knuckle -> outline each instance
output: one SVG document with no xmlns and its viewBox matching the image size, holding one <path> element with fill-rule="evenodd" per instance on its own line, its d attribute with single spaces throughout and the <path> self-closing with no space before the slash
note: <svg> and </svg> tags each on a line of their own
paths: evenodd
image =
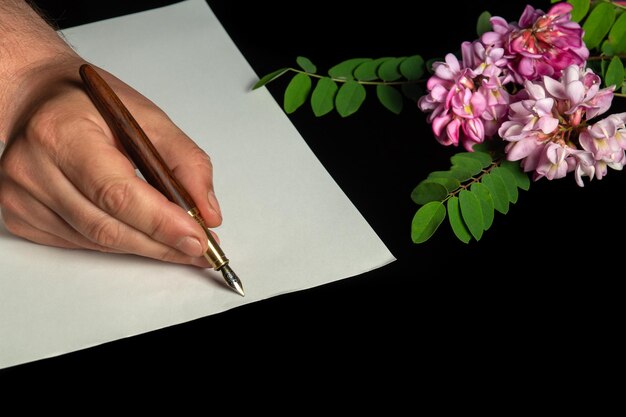
<svg viewBox="0 0 626 417">
<path fill-rule="evenodd" d="M 196 168 L 210 170 L 212 169 L 212 164 L 210 156 L 202 149 L 197 146 L 193 146 L 189 154 L 189 161 L 193 161 L 192 163 Z"/>
<path fill-rule="evenodd" d="M 54 112 L 42 110 L 34 113 L 25 126 L 25 136 L 28 138 L 36 141 L 38 145 L 51 146 L 55 143 L 60 136 L 60 127 L 62 123 L 59 115 L 54 113 Z"/>
<path fill-rule="evenodd" d="M 166 216 L 160 215 L 159 210 L 155 211 L 155 216 L 151 217 L 149 225 L 149 229 L 148 234 L 155 237 L 162 236 L 166 236 L 169 228 L 171 224 L 171 218 Z"/>
<path fill-rule="evenodd" d="M 131 192 L 131 187 L 129 183 L 118 178 L 112 178 L 105 180 L 95 188 L 95 203 L 109 214 L 116 216 L 125 211 L 129 206 L 132 199 Z"/>
<path fill-rule="evenodd" d="M 121 247 L 123 236 L 121 228 L 121 224 L 112 218 L 100 218 L 87 226 L 86 231 L 86 236 L 92 241 L 105 248 L 117 248 Z"/>
<path fill-rule="evenodd" d="M 60 112 L 50 109 L 44 107 L 33 114 L 25 125 L 24 134 L 28 141 L 32 141 L 37 148 L 44 149 L 54 160 L 62 160 L 68 157 L 74 144 L 69 142 L 76 139 L 76 135 L 71 132 L 81 131 L 85 131 L 90 128 L 91 124 L 89 120 L 78 113 L 74 112 Z"/>
</svg>

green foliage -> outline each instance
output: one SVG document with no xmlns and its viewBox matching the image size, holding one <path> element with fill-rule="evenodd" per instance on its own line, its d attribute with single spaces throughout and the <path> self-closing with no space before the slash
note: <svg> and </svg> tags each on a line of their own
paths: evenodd
<svg viewBox="0 0 626 417">
<path fill-rule="evenodd" d="M 425 63 L 423 58 L 419 55 L 414 55 L 404 59 L 400 63 L 399 68 L 400 72 L 407 80 L 412 81 L 416 81 L 421 79 L 424 73 Z"/>
<path fill-rule="evenodd" d="M 305 57 L 300 56 L 296 58 L 296 63 L 305 71 L 311 73 L 315 73 L 317 70 L 316 66 L 307 58 Z"/>
<path fill-rule="evenodd" d="M 481 204 L 481 208 L 483 217 L 483 222 L 484 230 L 488 230 L 491 226 L 495 217 L 493 200 L 490 193 L 488 188 L 483 184 L 479 182 L 471 183 L 470 190 L 478 197 Z"/>
<path fill-rule="evenodd" d="M 589 10 L 591 2 L 590 0 L 568 0 L 568 3 L 572 4 L 573 8 L 571 13 L 571 17 L 572 21 L 576 22 L 580 22 L 587 14 Z M 554 3 L 559 1 L 553 1 Z"/>
<path fill-rule="evenodd" d="M 267 74 L 259 79 L 252 88 L 254 90 L 265 85 L 270 82 L 276 79 L 290 70 L 290 68 L 282 68 Z"/>
<path fill-rule="evenodd" d="M 403 77 L 399 68 L 403 60 L 405 60 L 405 56 L 401 58 L 393 58 L 386 60 L 379 66 L 378 71 L 378 75 L 383 81 L 390 82 L 396 81 Z"/>
<path fill-rule="evenodd" d="M 415 243 L 425 242 L 431 237 L 447 215 L 453 232 L 460 241 L 468 243 L 473 239 L 479 241 L 484 232 L 492 226 L 496 211 L 504 214 L 508 212 L 510 205 L 517 202 L 519 195 L 519 189 L 528 190 L 530 183 L 528 175 L 523 172 L 517 162 L 502 160 L 494 160 L 488 152 L 480 150 L 472 152 L 460 152 L 450 157 L 451 167 L 448 171 L 433 171 L 413 189 L 411 196 L 412 200 L 421 207 L 417 210 L 412 223 L 412 236 Z"/>
<path fill-rule="evenodd" d="M 447 200 L 447 212 L 450 225 L 454 233 L 458 239 L 465 243 L 469 243 L 472 239 L 472 235 L 470 231 L 462 217 L 459 200 L 459 197 L 453 196 Z"/>
<path fill-rule="evenodd" d="M 332 111 L 334 107 L 334 102 L 338 88 L 337 84 L 330 78 L 323 77 L 319 79 L 316 87 L 311 96 L 311 104 L 314 114 L 319 117 Z"/>
<path fill-rule="evenodd" d="M 411 236 L 414 243 L 422 243 L 428 240 L 435 232 L 446 217 L 446 210 L 441 202 L 434 201 L 426 204 L 416 213 L 412 221 Z"/>
<path fill-rule="evenodd" d="M 515 181 L 517 185 L 517 187 L 525 191 L 528 191 L 530 186 L 530 180 L 529 176 L 520 169 L 519 163 L 506 160 L 502 160 L 500 163 L 500 167 L 503 169 L 507 169 L 512 174 Z"/>
<path fill-rule="evenodd" d="M 301 105 L 305 103 L 311 89 L 312 82 L 310 77 L 304 73 L 298 73 L 293 78 L 288 85 L 285 91 L 284 98 L 284 109 L 286 113 L 291 113 L 298 109 Z"/>
<path fill-rule="evenodd" d="M 592 56 L 586 65 L 592 69 L 601 76 L 604 86 L 615 85 L 615 92 L 623 94 L 622 89 L 624 85 L 624 60 L 626 56 L 626 15 L 624 7 L 609 1 L 573 0 L 567 0 L 573 5 L 572 20 L 580 22 L 585 33 L 583 39 Z"/>
<path fill-rule="evenodd" d="M 336 64 L 328 70 L 328 76 L 317 74 L 317 68 L 309 58 L 299 56 L 296 61 L 299 68 L 282 68 L 264 76 L 254 85 L 253 90 L 263 86 L 290 72 L 294 74 L 285 91 L 283 106 L 286 113 L 292 113 L 302 106 L 310 97 L 311 107 L 315 115 L 319 117 L 336 110 L 342 117 L 347 117 L 358 111 L 367 96 L 367 88 L 375 88 L 375 96 L 383 107 L 396 114 L 403 110 L 405 100 L 416 101 L 423 92 L 418 83 L 425 81 L 423 77 L 426 72 L 426 63 L 419 54 L 406 57 L 358 58 L 349 59 Z"/>
<path fill-rule="evenodd" d="M 494 204 L 494 209 L 502 214 L 507 214 L 509 209 L 509 199 L 508 201 L 509 194 L 502 178 L 502 177 L 488 173 L 481 178 L 482 182 L 488 189 L 492 197 Z"/>
<path fill-rule="evenodd" d="M 347 117 L 357 111 L 365 99 L 366 95 L 366 91 L 363 85 L 353 80 L 350 80 L 343 84 L 339 89 L 337 93 L 335 102 L 338 113 L 343 117 Z"/>
<path fill-rule="evenodd" d="M 604 50 L 608 45 L 612 54 L 622 54 L 626 53 L 626 13 L 621 13 L 611 28 L 609 32 L 607 40 L 603 44 L 603 48 Z"/>
<path fill-rule="evenodd" d="M 496 212 L 506 215 L 519 198 L 519 190 L 528 191 L 531 183 L 529 175 L 522 170 L 519 163 L 494 157 L 486 142 L 474 147 L 474 152 L 458 152 L 450 158 L 450 169 L 432 172 L 413 189 L 410 197 L 419 206 L 412 220 L 411 236 L 414 243 L 423 243 L 430 239 L 447 217 L 454 235 L 462 242 L 478 241 L 493 224 Z M 287 74 L 293 75 L 285 90 L 283 107 L 286 113 L 293 113 L 309 100 L 314 115 L 320 117 L 336 111 L 343 118 L 357 113 L 367 97 L 375 97 L 382 107 L 396 114 L 402 113 L 405 99 L 414 104 L 424 93 L 423 86 L 433 72 L 433 63 L 444 60 L 439 56 L 426 60 L 418 54 L 409 56 L 369 58 L 363 57 L 344 60 L 329 68 L 326 74 L 320 72 L 310 59 L 300 56 L 296 58 L 296 67 L 280 68 L 260 78 L 252 89 L 257 89 Z M 580 24 L 584 32 L 584 43 L 591 53 L 586 65 L 600 76 L 604 86 L 615 85 L 615 95 L 626 96 L 624 59 L 626 59 L 626 7 L 607 0 L 567 0 L 572 6 L 571 19 Z M 490 21 L 492 15 L 485 10 L 477 19 L 475 33 L 479 36 L 492 29 Z M 550 0 L 551 5 L 562 0 Z M 376 94 L 368 94 L 370 89 Z"/>
<path fill-rule="evenodd" d="M 492 30 L 492 26 L 491 25 L 490 20 L 492 16 L 488 11 L 485 11 L 480 14 L 477 22 L 476 29 L 477 34 L 479 37 L 484 33 Z"/>
<path fill-rule="evenodd" d="M 624 66 L 621 59 L 615 55 L 611 60 L 607 68 L 606 73 L 604 80 L 605 86 L 615 85 L 616 90 L 619 90 L 622 86 L 624 79 L 625 75 Z"/>
<path fill-rule="evenodd" d="M 353 73 L 357 66 L 365 62 L 371 61 L 371 58 L 353 58 L 344 61 L 332 67 L 328 70 L 328 74 L 333 78 L 341 80 L 351 80 L 354 78 Z"/>
<path fill-rule="evenodd" d="M 376 90 L 377 96 L 380 102 L 388 109 L 394 113 L 399 114 L 402 110 L 404 101 L 401 93 L 397 89 L 385 84 L 377 85 Z"/>
<path fill-rule="evenodd" d="M 603 39 L 609 32 L 614 21 L 616 13 L 616 9 L 615 6 L 607 2 L 600 2 L 594 6 L 582 25 L 582 27 L 585 33 L 583 39 L 588 49 L 594 49 L 599 47 Z"/>
<path fill-rule="evenodd" d="M 461 189 L 459 193 L 460 213 L 461 211 L 462 218 L 473 237 L 478 241 L 482 236 L 484 230 L 482 210 L 482 206 L 478 196 L 467 189 Z"/>
<path fill-rule="evenodd" d="M 386 58 L 380 58 L 373 60 L 363 62 L 357 66 L 354 70 L 353 74 L 356 79 L 360 81 L 373 81 L 378 79 L 378 69 L 382 63 L 392 58 L 384 57 Z"/>
</svg>

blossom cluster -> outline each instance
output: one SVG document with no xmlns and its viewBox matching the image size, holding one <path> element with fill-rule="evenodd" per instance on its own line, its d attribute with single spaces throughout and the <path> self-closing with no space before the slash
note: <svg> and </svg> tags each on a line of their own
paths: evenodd
<svg viewBox="0 0 626 417">
<path fill-rule="evenodd" d="M 462 146 L 471 152 L 474 145 L 495 138 L 501 138 L 507 144 L 504 149 L 508 160 L 519 161 L 525 172 L 532 172 L 533 180 L 562 178 L 573 171 L 577 184 L 582 187 L 584 177 L 601 179 L 607 172 L 607 168 L 621 170 L 626 162 L 626 113 L 614 114 L 592 123 L 592 119 L 603 114 L 611 107 L 615 86 L 601 88 L 601 78 L 586 66 L 589 52 L 583 41 L 584 32 L 579 24 L 571 20 L 572 5 L 563 1 L 551 7 L 547 13 L 528 5 L 517 22 L 508 22 L 499 16 L 490 18 L 492 31 L 486 32 L 477 40 L 462 42 L 460 59 L 452 53 L 446 55 L 445 60 L 433 64 L 433 74 L 427 82 L 427 93 L 418 100 L 419 109 L 429 114 L 428 119 L 437 140 L 443 145 Z"/>
</svg>

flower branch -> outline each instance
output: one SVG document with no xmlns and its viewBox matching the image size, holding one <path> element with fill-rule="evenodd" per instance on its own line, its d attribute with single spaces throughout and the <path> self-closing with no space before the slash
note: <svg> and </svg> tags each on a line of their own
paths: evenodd
<svg viewBox="0 0 626 417">
<path fill-rule="evenodd" d="M 426 71 L 426 64 L 421 56 L 415 55 L 410 57 L 393 58 L 389 57 L 375 59 L 369 58 L 353 58 L 339 63 L 328 70 L 328 76 L 317 74 L 317 68 L 308 58 L 300 56 L 296 60 L 301 69 L 293 68 L 282 68 L 263 77 L 252 87 L 256 89 L 290 72 L 296 73 L 285 89 L 283 107 L 288 114 L 297 110 L 310 98 L 311 107 L 315 115 L 319 117 L 329 113 L 334 109 L 344 118 L 358 111 L 367 96 L 366 86 L 375 87 L 377 98 L 384 107 L 397 114 L 402 111 L 405 98 L 414 103 L 422 92 L 419 83 L 424 83 L 423 76 Z M 312 78 L 318 79 L 314 87 Z"/>
<path fill-rule="evenodd" d="M 288 114 L 296 110 L 309 99 L 315 116 L 321 116 L 335 109 L 344 117 L 356 113 L 366 96 L 366 87 L 374 87 L 379 100 L 388 110 L 399 113 L 407 99 L 426 114 L 435 139 L 444 146 L 464 149 L 452 156 L 450 170 L 433 172 L 417 185 L 410 196 L 419 207 L 410 226 L 414 243 L 426 242 L 433 235 L 447 216 L 453 232 L 461 242 L 477 241 L 492 224 L 495 212 L 506 214 L 510 204 L 516 203 L 520 190 L 528 191 L 531 181 L 560 179 L 572 174 L 577 185 L 585 187 L 585 181 L 600 180 L 611 170 L 621 170 L 626 164 L 626 113 L 610 113 L 613 97 L 626 97 L 624 58 L 626 54 L 626 14 L 623 2 L 581 0 L 555 1 L 547 13 L 528 4 L 516 22 L 484 12 L 478 18 L 476 40 L 461 42 L 459 53 L 447 53 L 443 61 L 425 60 L 419 55 L 396 58 L 356 58 L 343 61 L 330 69 L 327 76 L 320 76 L 308 58 L 298 57 L 297 62 L 301 69 L 284 68 L 262 77 L 255 89 L 289 72 L 296 73 L 285 90 L 283 107 Z"/>
</svg>

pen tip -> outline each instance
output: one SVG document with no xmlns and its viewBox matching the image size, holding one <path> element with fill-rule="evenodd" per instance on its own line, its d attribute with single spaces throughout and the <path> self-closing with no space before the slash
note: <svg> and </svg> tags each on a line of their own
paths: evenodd
<svg viewBox="0 0 626 417">
<path fill-rule="evenodd" d="M 244 290 L 240 280 L 228 264 L 227 264 L 219 268 L 228 286 L 238 293 L 240 296 L 245 296 Z"/>
</svg>

